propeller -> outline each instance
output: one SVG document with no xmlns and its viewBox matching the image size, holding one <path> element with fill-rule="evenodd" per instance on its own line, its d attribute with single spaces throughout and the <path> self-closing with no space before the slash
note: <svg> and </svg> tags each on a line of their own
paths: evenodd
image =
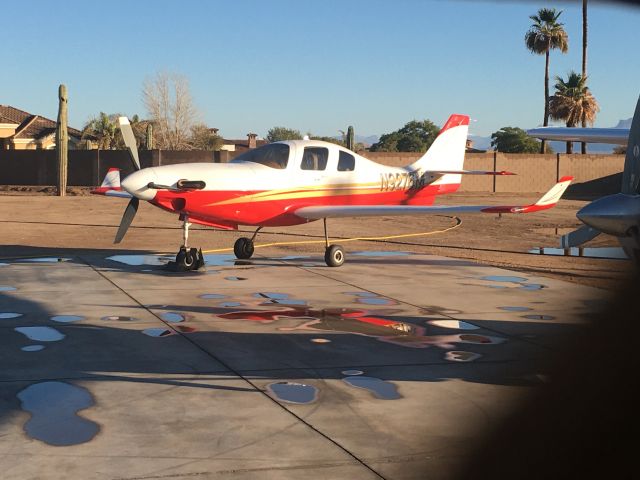
<svg viewBox="0 0 640 480">
<path fill-rule="evenodd" d="M 116 244 L 120 243 L 124 237 L 131 223 L 137 212 L 139 204 L 139 199 L 136 197 L 132 197 L 127 206 L 124 213 L 119 226 L 114 242 Z"/>
<path fill-rule="evenodd" d="M 584 225 L 579 228 L 565 235 L 561 236 L 560 241 L 560 245 L 563 249 L 567 248 L 576 247 L 585 243 L 589 241 L 598 236 L 602 232 L 588 225 Z"/>
<path fill-rule="evenodd" d="M 119 117 L 118 122 L 123 138 L 133 164 L 134 170 L 136 171 L 141 169 L 135 137 L 129 121 L 127 117 Z"/>
<path fill-rule="evenodd" d="M 125 144 L 129 152 L 135 172 L 141 169 L 135 137 L 129 121 L 127 117 L 119 117 L 118 122 Z M 137 212 L 139 204 L 139 199 L 133 195 L 124 212 L 117 232 L 114 241 L 115 244 L 120 243 L 124 237 Z"/>
</svg>

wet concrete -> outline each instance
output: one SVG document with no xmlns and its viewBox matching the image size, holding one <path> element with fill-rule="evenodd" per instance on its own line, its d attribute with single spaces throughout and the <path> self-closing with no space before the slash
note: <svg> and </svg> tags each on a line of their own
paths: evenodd
<svg viewBox="0 0 640 480">
<path fill-rule="evenodd" d="M 229 256 L 215 256 L 207 266 L 207 275 L 167 274 L 161 267 L 168 257 L 149 255 L 112 259 L 97 254 L 62 262 L 8 262 L 2 269 L 0 300 L 0 394 L 0 452 L 4 479 L 61 478 L 57 473 L 79 478 L 210 477 L 231 478 L 442 478 L 467 457 L 466 445 L 510 412 L 516 401 L 540 383 L 550 348 L 562 349 L 604 293 L 599 290 L 507 270 L 431 256 L 393 252 L 392 256 L 365 251 L 338 269 L 324 267 L 321 254 L 309 257 L 309 262 L 277 261 L 272 251 L 267 262 L 258 255 L 253 265 L 234 265 Z M 79 321 L 55 321 L 60 315 L 82 317 Z"/>
</svg>

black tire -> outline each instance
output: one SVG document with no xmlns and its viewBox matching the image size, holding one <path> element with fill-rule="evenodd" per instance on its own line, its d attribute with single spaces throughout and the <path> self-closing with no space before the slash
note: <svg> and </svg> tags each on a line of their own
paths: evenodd
<svg viewBox="0 0 640 480">
<path fill-rule="evenodd" d="M 196 257 L 192 254 L 191 250 L 181 249 L 179 253 L 177 254 L 176 259 L 176 263 L 179 269 L 190 270 L 194 268 L 196 261 Z"/>
<path fill-rule="evenodd" d="M 239 259 L 247 259 L 251 258 L 254 252 L 254 245 L 251 239 L 244 237 L 240 237 L 234 244 L 234 252 L 235 256 Z"/>
<path fill-rule="evenodd" d="M 342 265 L 345 260 L 345 256 L 344 251 L 342 246 L 338 245 L 330 245 L 325 252 L 325 262 L 328 266 L 333 267 L 338 267 Z"/>
</svg>

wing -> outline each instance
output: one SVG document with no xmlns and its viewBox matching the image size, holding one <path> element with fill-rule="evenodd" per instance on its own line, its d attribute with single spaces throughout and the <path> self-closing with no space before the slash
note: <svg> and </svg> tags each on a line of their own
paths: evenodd
<svg viewBox="0 0 640 480">
<path fill-rule="evenodd" d="M 562 141 L 597 143 L 627 145 L 629 134 L 629 129 L 625 128 L 587 128 L 565 127 L 542 127 L 528 130 L 527 135 L 543 140 Z"/>
<path fill-rule="evenodd" d="M 518 206 L 496 206 L 486 205 L 464 206 L 419 206 L 395 205 L 314 206 L 302 207 L 295 211 L 296 215 L 302 218 L 312 220 L 323 218 L 366 216 L 382 216 L 428 214 L 488 213 L 529 213 L 554 207 L 573 179 L 573 177 L 563 177 L 544 195 L 534 204 Z"/>
</svg>

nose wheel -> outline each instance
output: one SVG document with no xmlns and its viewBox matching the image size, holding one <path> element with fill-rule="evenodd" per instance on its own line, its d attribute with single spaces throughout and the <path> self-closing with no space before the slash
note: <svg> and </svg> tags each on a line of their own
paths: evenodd
<svg viewBox="0 0 640 480">
<path fill-rule="evenodd" d="M 202 250 L 194 247 L 189 248 L 187 244 L 188 242 L 188 231 L 190 224 L 187 216 L 184 216 L 180 219 L 183 220 L 183 244 L 180 248 L 176 256 L 175 262 L 170 262 L 168 266 L 171 270 L 182 272 L 187 271 L 193 271 L 204 267 L 205 263 Z"/>
<path fill-rule="evenodd" d="M 323 220 L 324 227 L 325 241 L 325 253 L 324 258 L 327 265 L 331 267 L 340 267 L 345 261 L 345 254 L 342 246 L 335 244 L 330 246 L 327 229 L 326 217 Z"/>
</svg>

